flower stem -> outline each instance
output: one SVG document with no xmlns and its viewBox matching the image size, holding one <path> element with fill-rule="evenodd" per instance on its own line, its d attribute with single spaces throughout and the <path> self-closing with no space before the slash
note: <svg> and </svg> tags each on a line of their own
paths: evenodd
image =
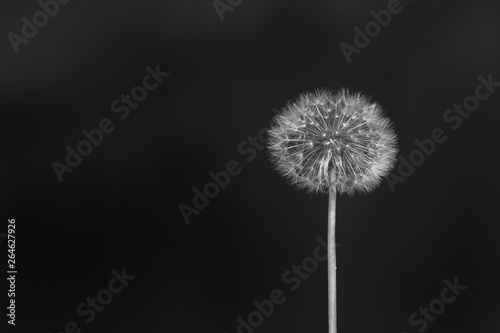
<svg viewBox="0 0 500 333">
<path fill-rule="evenodd" d="M 329 333 L 337 333 L 337 300 L 336 277 L 336 250 L 335 231 L 336 209 L 336 189 L 334 185 L 329 192 L 328 222 L 328 237 L 327 241 L 328 261 L 328 306 L 329 328 Z"/>
</svg>

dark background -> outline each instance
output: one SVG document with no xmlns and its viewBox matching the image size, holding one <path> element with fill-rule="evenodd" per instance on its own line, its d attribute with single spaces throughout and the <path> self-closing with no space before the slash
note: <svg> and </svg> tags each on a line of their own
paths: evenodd
<svg viewBox="0 0 500 333">
<path fill-rule="evenodd" d="M 348 65 L 338 45 L 343 41 L 353 45 L 354 26 L 362 27 L 371 20 L 370 11 L 387 8 L 387 1 L 338 0 L 326 1 L 244 1 L 220 20 L 210 0 L 144 1 L 73 1 L 61 7 L 59 13 L 16 55 L 5 36 L 0 44 L 0 83 L 2 122 L 1 196 L 2 220 L 0 232 L 7 232 L 7 219 L 16 219 L 17 291 L 17 324 L 13 330 L 2 310 L 2 332 L 62 332 L 66 321 L 77 320 L 83 332 L 236 332 L 238 315 L 246 318 L 255 309 L 251 301 L 268 299 L 272 289 L 282 289 L 288 299 L 254 332 L 327 332 L 327 274 L 325 261 L 294 293 L 282 282 L 282 273 L 312 254 L 318 236 L 326 240 L 327 196 L 294 191 L 272 167 L 264 149 L 249 163 L 238 151 L 238 145 L 268 126 L 274 112 L 300 93 L 322 87 L 335 90 L 344 87 L 363 92 L 382 104 L 395 124 L 402 156 L 407 157 L 415 148 L 414 140 L 428 138 L 433 129 L 442 126 L 449 138 L 392 193 L 385 181 L 372 194 L 338 198 L 338 332 L 417 332 L 408 322 L 408 316 L 440 295 L 445 279 L 469 286 L 425 332 L 500 332 L 498 216 L 495 183 L 498 179 L 498 131 L 500 92 L 495 93 L 454 132 L 442 119 L 444 111 L 474 92 L 479 74 L 500 81 L 500 9 L 495 1 L 402 1 L 403 9 Z M 74 146 L 84 138 L 80 131 L 93 129 L 106 116 L 117 126 L 61 184 L 50 166 L 53 161 L 64 163 L 66 145 Z M 194 188 L 201 189 L 210 180 L 209 172 L 222 170 L 233 159 L 239 162 L 243 171 L 187 225 L 178 210 L 179 203 L 191 204 Z M 122 121 L 110 109 L 110 102 L 142 82 L 146 66 L 158 65 L 171 75 Z M 74 311 L 77 305 L 107 286 L 112 268 L 137 276 L 88 326 Z M 33 1 L 3 0 L 0 6 L 0 32 L 20 34 L 22 16 L 30 17 L 41 8 Z M 7 248 L 5 240 L 0 245 L 5 273 Z M 1 293 L 5 310 L 7 284 L 3 283 Z"/>
</svg>

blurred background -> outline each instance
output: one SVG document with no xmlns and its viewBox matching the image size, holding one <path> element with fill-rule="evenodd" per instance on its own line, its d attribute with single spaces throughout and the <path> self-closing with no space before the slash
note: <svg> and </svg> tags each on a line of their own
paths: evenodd
<svg viewBox="0 0 500 333">
<path fill-rule="evenodd" d="M 261 130 L 263 134 L 275 112 L 303 92 L 322 87 L 334 90 L 344 87 L 367 94 L 384 106 L 398 133 L 401 156 L 407 158 L 416 147 L 413 140 L 429 138 L 434 128 L 443 128 L 448 138 L 393 192 L 385 181 L 369 195 L 340 196 L 337 205 L 338 332 L 417 332 L 424 325 L 410 326 L 408 317 L 440 296 L 446 279 L 469 287 L 421 332 L 500 332 L 498 216 L 494 209 L 498 197 L 495 186 L 498 179 L 498 131 L 500 92 L 493 93 L 455 130 L 442 120 L 445 111 L 474 93 L 480 76 L 500 82 L 500 8 L 496 1 L 401 1 L 401 11 L 348 63 L 338 44 L 345 42 L 354 45 L 355 27 L 362 29 L 374 18 L 369 12 L 387 9 L 388 1 L 344 0 L 311 0 L 242 1 L 220 14 L 211 0 L 139 1 L 69 1 L 16 52 L 7 34 L 22 35 L 23 16 L 30 21 L 41 8 L 36 1 L 3 0 L 0 6 L 0 85 L 2 120 L 1 202 L 2 218 L 0 233 L 7 233 L 7 219 L 16 219 L 16 327 L 9 326 L 4 313 L 1 332 L 63 332 L 67 322 L 75 321 L 83 332 L 238 332 L 238 316 L 246 319 L 256 308 L 252 302 L 267 300 L 274 289 L 282 290 L 286 300 L 253 331 L 260 333 L 283 332 L 327 332 L 327 274 L 325 261 L 294 292 L 281 276 L 313 254 L 318 237 L 327 238 L 327 197 L 293 190 L 271 166 L 266 149 L 243 153 Z M 83 138 L 82 130 L 96 129 L 103 118 L 109 118 L 116 128 L 60 182 L 51 165 L 55 161 L 65 164 L 67 144 L 74 149 Z M 123 269 L 136 278 L 87 325 L 74 309 L 108 285 L 112 269 Z M 201 190 L 212 180 L 208 173 L 221 171 L 234 159 L 242 171 L 186 224 L 178 205 L 193 205 L 194 188 Z M 171 74 L 122 120 L 111 110 L 111 103 L 142 83 L 147 66 L 156 67 Z M 7 270 L 7 242 L 0 243 L 3 275 Z M 5 281 L 1 308 L 6 309 L 8 285 Z"/>
</svg>

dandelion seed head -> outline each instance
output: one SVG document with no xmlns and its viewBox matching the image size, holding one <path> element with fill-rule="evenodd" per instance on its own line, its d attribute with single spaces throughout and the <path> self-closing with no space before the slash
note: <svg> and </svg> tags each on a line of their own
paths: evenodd
<svg viewBox="0 0 500 333">
<path fill-rule="evenodd" d="M 273 120 L 269 131 L 268 148 L 276 169 L 294 185 L 312 192 L 326 192 L 334 186 L 339 193 L 353 194 L 357 191 L 366 192 L 373 190 L 394 166 L 397 152 L 397 139 L 390 120 L 384 116 L 381 106 L 358 93 L 350 94 L 348 90 L 342 90 L 335 94 L 326 90 L 318 90 L 314 92 L 302 94 L 296 101 L 288 104 Z"/>
</svg>

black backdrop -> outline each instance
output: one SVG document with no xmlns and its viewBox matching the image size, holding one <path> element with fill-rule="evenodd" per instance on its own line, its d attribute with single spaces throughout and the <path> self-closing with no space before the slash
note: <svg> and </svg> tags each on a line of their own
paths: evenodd
<svg viewBox="0 0 500 333">
<path fill-rule="evenodd" d="M 500 82 L 500 9 L 495 1 L 401 1 L 400 12 L 347 62 L 339 43 L 355 44 L 355 29 L 375 19 L 369 12 L 387 9 L 388 1 L 339 0 L 325 1 L 232 1 L 231 11 L 224 11 L 222 22 L 212 1 L 74 1 L 59 5 L 59 11 L 26 43 L 20 43 L 16 54 L 8 33 L 22 34 L 23 16 L 30 20 L 41 7 L 34 1 L 2 0 L 0 27 L 5 36 L 1 42 L 0 83 L 2 114 L 2 233 L 7 233 L 8 218 L 16 220 L 16 326 L 7 324 L 8 283 L 2 284 L 2 332 L 63 332 L 67 322 L 75 321 L 82 332 L 237 332 L 238 317 L 247 318 L 275 289 L 281 290 L 285 298 L 254 332 L 327 332 L 327 263 L 321 262 L 294 292 L 282 275 L 314 254 L 318 237 L 326 240 L 327 196 L 295 191 L 273 170 L 265 149 L 251 148 L 252 138 L 265 131 L 276 110 L 303 92 L 322 87 L 335 90 L 344 87 L 367 94 L 383 105 L 396 128 L 401 156 L 407 159 L 417 147 L 414 141 L 428 139 L 435 128 L 442 128 L 448 138 L 392 191 L 386 180 L 371 194 L 338 197 L 338 332 L 500 332 L 498 216 L 496 199 L 499 92 L 493 92 L 454 130 L 443 118 L 445 111 L 474 93 L 480 76 Z M 111 120 L 115 128 L 69 173 L 64 173 L 60 182 L 51 164 L 55 161 L 65 165 L 66 145 L 75 149 L 83 137 L 82 131 L 98 128 L 103 117 Z M 194 188 L 200 190 L 233 159 L 242 170 L 186 224 L 178 205 L 193 205 Z M 156 68 L 169 73 L 124 120 L 110 108 L 112 102 L 142 83 L 148 67 Z M 95 297 L 122 268 L 135 277 L 87 324 L 75 309 L 89 297 Z M 468 287 L 425 327 L 409 324 L 409 317 L 441 296 L 445 279 Z M 2 276 L 7 276 L 7 239 L 1 239 Z"/>
</svg>

